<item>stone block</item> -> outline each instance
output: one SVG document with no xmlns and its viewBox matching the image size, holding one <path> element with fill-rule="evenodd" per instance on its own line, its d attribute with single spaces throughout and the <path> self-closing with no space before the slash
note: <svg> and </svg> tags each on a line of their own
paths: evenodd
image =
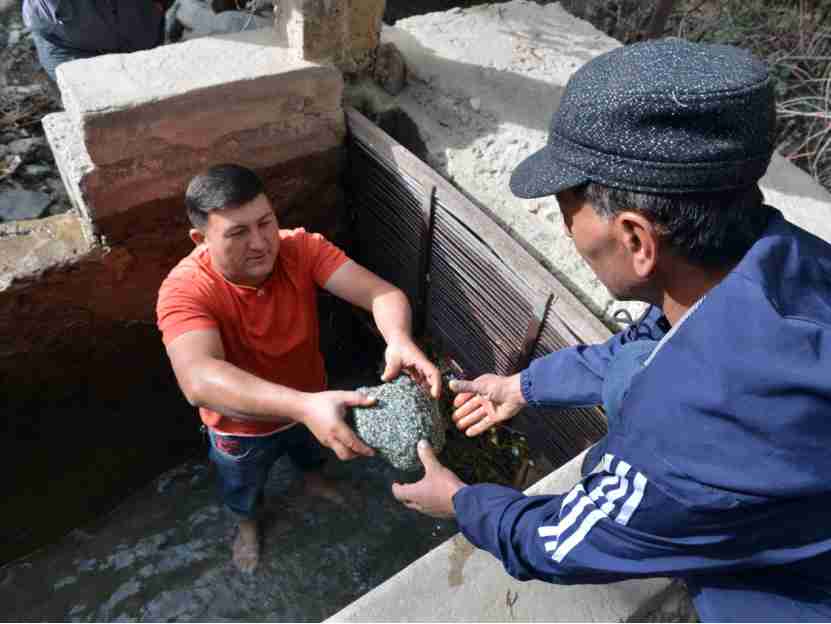
<svg viewBox="0 0 831 624">
<path fill-rule="evenodd" d="M 197 40 L 129 55 L 111 55 L 64 64 L 58 74 L 68 112 L 49 115 L 43 123 L 71 201 L 100 233 L 109 236 L 121 235 L 108 228 L 113 216 L 153 202 L 181 197 L 192 175 L 221 162 L 235 162 L 259 171 L 341 149 L 346 131 L 341 105 L 342 77 L 336 69 L 292 58 L 287 51 L 270 44 L 269 31 Z"/>
<path fill-rule="evenodd" d="M 180 150 L 200 150 L 211 147 L 239 132 L 280 124 L 298 116 L 325 116 L 339 111 L 343 80 L 336 69 L 299 60 L 274 44 L 271 29 L 260 31 L 204 38 L 126 55 L 108 55 L 61 65 L 58 78 L 67 112 L 82 123 L 84 144 L 92 161 L 99 167 L 135 158 L 148 159 Z"/>
</svg>

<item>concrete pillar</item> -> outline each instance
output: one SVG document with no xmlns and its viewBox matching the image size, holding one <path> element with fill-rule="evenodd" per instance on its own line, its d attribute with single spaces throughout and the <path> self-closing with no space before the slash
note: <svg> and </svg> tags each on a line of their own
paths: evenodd
<svg viewBox="0 0 831 624">
<path fill-rule="evenodd" d="M 332 62 L 345 73 L 360 73 L 371 65 L 373 54 L 379 43 L 385 0 L 275 0 L 275 25 L 278 35 L 300 59 L 315 62 Z"/>
</svg>

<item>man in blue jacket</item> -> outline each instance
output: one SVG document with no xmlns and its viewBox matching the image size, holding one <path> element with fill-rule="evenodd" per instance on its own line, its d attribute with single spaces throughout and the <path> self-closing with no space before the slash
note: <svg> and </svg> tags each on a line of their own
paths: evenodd
<svg viewBox="0 0 831 624">
<path fill-rule="evenodd" d="M 110 53 L 125 53 L 152 48 L 162 43 L 164 38 L 164 12 L 171 0 L 24 0 L 22 13 L 25 24 L 31 31 L 41 65 L 54 82 L 56 67 L 64 62 Z"/>
<path fill-rule="evenodd" d="M 740 49 L 668 39 L 618 48 L 591 61 L 572 76 L 551 125 L 549 143 L 515 169 L 510 187 L 520 198 L 556 195 L 567 228 L 579 253 L 616 297 L 653 304 L 640 321 L 602 345 L 573 347 L 540 358 L 515 377 L 486 376 L 456 383 L 456 426 L 473 436 L 515 415 L 525 404 L 555 406 L 604 404 L 610 431 L 586 456 L 583 480 L 564 496 L 531 496 L 495 484 L 467 486 L 437 461 L 427 444 L 419 448 L 427 473 L 419 483 L 393 486 L 395 496 L 410 507 L 435 516 L 456 516 L 466 538 L 500 559 L 511 576 L 561 583 L 600 583 L 638 577 L 667 576 L 685 578 L 702 621 L 831 621 L 831 332 L 831 246 L 785 220 L 780 212 L 764 204 L 757 182 L 766 169 L 773 149 L 775 116 L 772 82 L 765 65 Z"/>
</svg>

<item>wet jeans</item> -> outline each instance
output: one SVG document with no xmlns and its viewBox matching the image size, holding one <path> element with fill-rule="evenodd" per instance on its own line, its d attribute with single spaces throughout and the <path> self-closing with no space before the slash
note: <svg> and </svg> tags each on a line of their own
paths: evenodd
<svg viewBox="0 0 831 624">
<path fill-rule="evenodd" d="M 260 510 L 265 485 L 272 466 L 283 454 L 288 454 L 293 463 L 302 471 L 315 471 L 321 469 L 326 460 L 323 448 L 305 426 L 298 424 L 289 429 L 265 436 L 237 436 L 220 434 L 209 430 L 210 458 L 217 470 L 219 493 L 226 507 L 239 519 L 256 519 Z"/>
</svg>

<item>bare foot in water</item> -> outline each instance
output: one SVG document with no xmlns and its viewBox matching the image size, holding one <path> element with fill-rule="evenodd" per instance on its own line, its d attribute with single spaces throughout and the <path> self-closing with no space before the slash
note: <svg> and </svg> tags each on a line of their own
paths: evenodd
<svg viewBox="0 0 831 624">
<path fill-rule="evenodd" d="M 259 562 L 259 535 L 256 521 L 245 520 L 240 522 L 237 535 L 232 546 L 232 560 L 236 567 L 242 572 L 246 574 L 250 574 L 254 572 Z"/>
<path fill-rule="evenodd" d="M 322 498 L 338 505 L 343 506 L 347 503 L 343 495 L 339 492 L 333 482 L 325 478 L 321 472 L 307 472 L 303 476 L 304 480 L 303 484 L 304 494 L 315 497 Z"/>
</svg>

